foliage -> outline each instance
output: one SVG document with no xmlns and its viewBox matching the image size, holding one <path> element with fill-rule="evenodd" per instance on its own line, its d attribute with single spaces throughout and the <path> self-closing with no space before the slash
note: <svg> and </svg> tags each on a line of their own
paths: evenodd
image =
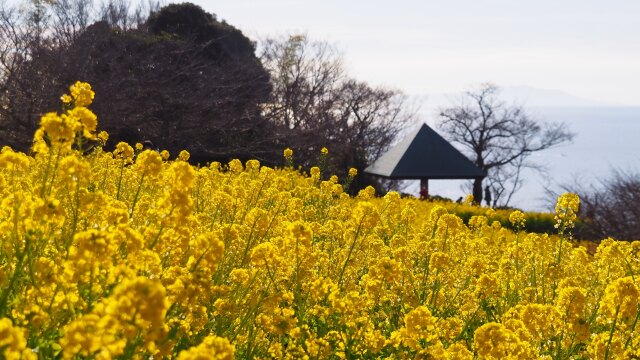
<svg viewBox="0 0 640 360">
<path fill-rule="evenodd" d="M 501 227 L 513 230 L 517 230 L 513 226 L 509 218 L 512 213 L 518 209 L 510 208 L 499 208 L 481 207 L 466 203 L 460 203 L 454 202 L 449 199 L 443 198 L 443 200 L 434 200 L 437 204 L 445 208 L 449 213 L 454 214 L 462 219 L 465 224 L 469 224 L 470 219 L 476 216 L 485 216 L 489 222 L 497 221 Z M 554 214 L 546 212 L 525 212 L 526 224 L 519 229 L 527 232 L 553 234 L 557 232 Z M 575 219 L 576 229 L 582 230 L 585 225 L 583 219 Z"/>
<path fill-rule="evenodd" d="M 7 75 L 0 80 L 11 95 L 4 98 L 4 114 L 0 119 L 8 144 L 23 151 L 28 150 L 30 142 L 29 134 L 36 130 L 38 116 L 55 105 L 54 100 L 67 84 L 78 78 L 91 82 L 102 95 L 94 104 L 94 110 L 111 136 L 109 149 L 119 142 L 150 142 L 154 148 L 166 149 L 175 153 L 185 148 L 191 152 L 191 162 L 228 161 L 232 156 L 246 160 L 256 158 L 269 163 L 279 158 L 274 146 L 274 128 L 261 115 L 259 105 L 267 101 L 271 90 L 269 75 L 255 55 L 254 44 L 238 30 L 192 4 L 170 5 L 158 10 L 137 26 L 123 29 L 113 16 L 76 31 L 73 37 L 62 42 L 55 31 L 46 31 L 56 26 L 45 23 L 41 41 L 27 43 L 23 61 L 9 68 Z M 15 19 L 15 28 L 19 28 L 30 19 Z M 10 39 L 4 39 L 5 46 L 12 47 Z M 60 14 L 67 14 L 71 9 L 59 9 Z"/>
<path fill-rule="evenodd" d="M 87 83 L 75 83 L 63 98 L 63 113 L 46 113 L 34 137 L 34 157 L 4 147 L 0 155 L 0 351 L 6 358 L 175 358 L 179 359 L 286 358 L 368 359 L 381 358 L 523 359 L 528 358 L 632 358 L 640 356 L 639 317 L 640 242 L 602 241 L 594 255 L 568 241 L 580 200 L 573 193 L 561 196 L 555 212 L 560 237 L 521 231 L 527 216 L 520 212 L 510 214 L 515 233 L 481 215 L 473 216 L 467 225 L 441 205 L 415 199 L 403 199 L 394 191 L 378 199 L 371 187 L 350 198 L 336 176 L 323 182 L 320 168 L 314 166 L 308 174 L 263 166 L 256 160 L 198 167 L 187 164 L 189 154 L 182 151 L 174 161 L 168 154 L 121 143 L 110 153 L 97 146 L 87 154 L 86 140 L 105 141 L 107 134 L 97 132 L 96 118 L 88 108 L 94 93 Z M 294 155 L 290 149 L 284 152 L 286 162 Z"/>
<path fill-rule="evenodd" d="M 539 164 L 531 163 L 528 158 L 531 154 L 560 145 L 574 138 L 563 123 L 538 122 L 525 113 L 522 107 L 507 105 L 499 100 L 497 86 L 490 84 L 482 84 L 478 89 L 469 91 L 465 95 L 457 104 L 441 111 L 441 121 L 440 128 L 447 134 L 449 139 L 462 145 L 463 149 L 477 166 L 488 173 L 488 185 L 493 195 L 493 206 L 507 206 L 512 196 L 522 184 L 522 168 L 540 168 Z M 475 179 L 473 185 L 473 195 L 478 204 L 482 203 L 483 195 L 482 179 Z"/>
<path fill-rule="evenodd" d="M 27 152 L 40 115 L 56 105 L 54 100 L 67 84 L 79 78 L 91 83 L 102 96 L 96 100 L 93 109 L 110 135 L 106 148 L 111 149 L 119 142 L 143 142 L 149 147 L 177 152 L 183 149 L 190 151 L 190 163 L 225 162 L 233 158 L 258 160 L 272 166 L 280 160 L 278 148 L 291 147 L 296 151 L 296 162 L 307 170 L 316 163 L 319 149 L 326 145 L 333 153 L 326 168 L 342 176 L 344 170 L 352 167 L 362 170 L 385 151 L 412 115 L 406 108 L 405 98 L 399 91 L 377 87 L 349 78 L 340 63 L 339 57 L 328 44 L 308 41 L 299 36 L 280 41 L 267 39 L 261 46 L 260 58 L 256 57 L 255 44 L 234 27 L 191 3 L 173 4 L 161 8 L 151 3 L 148 14 L 141 9 L 131 12 L 127 0 L 110 0 L 96 13 L 93 0 L 64 0 L 53 2 L 38 0 L 22 5 L 29 10 L 25 15 L 17 5 L 0 8 L 0 86 L 3 90 L 0 102 L 0 134 L 10 146 Z M 354 182 L 352 189 L 361 189 L 372 183 L 382 189 L 382 182 L 361 175 Z"/>
</svg>

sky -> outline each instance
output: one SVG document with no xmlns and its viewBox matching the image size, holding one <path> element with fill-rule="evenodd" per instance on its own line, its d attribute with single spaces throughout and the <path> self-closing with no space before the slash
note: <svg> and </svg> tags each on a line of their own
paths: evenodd
<svg viewBox="0 0 640 360">
<path fill-rule="evenodd" d="M 460 92 L 482 82 L 491 82 L 501 86 L 529 86 L 537 88 L 558 90 L 583 98 L 605 103 L 640 106 L 640 0 L 554 0 L 446 0 L 393 0 L 328 0 L 306 1 L 282 0 L 194 0 L 195 3 L 241 30 L 251 39 L 305 32 L 311 39 L 331 42 L 342 51 L 349 75 L 369 83 L 398 89 L 410 95 L 423 95 Z"/>
</svg>

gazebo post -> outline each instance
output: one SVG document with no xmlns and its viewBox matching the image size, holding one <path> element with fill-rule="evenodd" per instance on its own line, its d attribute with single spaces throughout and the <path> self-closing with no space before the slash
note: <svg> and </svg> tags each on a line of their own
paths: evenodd
<svg viewBox="0 0 640 360">
<path fill-rule="evenodd" d="M 426 199 L 429 197 L 428 182 L 429 179 L 427 178 L 421 178 L 420 181 L 420 198 L 422 199 Z"/>
<path fill-rule="evenodd" d="M 480 177 L 476 177 L 474 180 L 473 187 L 473 200 L 474 204 L 479 205 L 481 205 L 483 198 L 482 185 L 482 181 L 484 178 L 484 176 Z"/>
</svg>

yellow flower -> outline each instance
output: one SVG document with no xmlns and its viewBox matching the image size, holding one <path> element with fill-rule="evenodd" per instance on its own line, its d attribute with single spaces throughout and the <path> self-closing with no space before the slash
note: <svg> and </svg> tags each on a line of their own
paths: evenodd
<svg viewBox="0 0 640 360">
<path fill-rule="evenodd" d="M 109 134 L 105 131 L 100 131 L 97 136 L 102 142 L 104 144 L 108 141 L 109 137 Z"/>
<path fill-rule="evenodd" d="M 438 341 L 438 330 L 436 327 L 436 318 L 433 317 L 429 309 L 424 306 L 420 306 L 407 313 L 404 317 L 404 326 L 391 335 L 391 342 L 396 344 L 396 346 L 402 345 L 406 346 L 415 351 L 423 349 L 425 345 L 431 345 Z"/>
<path fill-rule="evenodd" d="M 252 251 L 250 256 L 251 262 L 254 266 L 261 267 L 269 267 L 274 268 L 280 261 L 279 251 L 275 245 L 269 242 L 265 242 L 254 247 Z"/>
<path fill-rule="evenodd" d="M 241 173 L 244 169 L 244 168 L 241 161 L 237 159 L 234 159 L 230 161 L 228 165 L 231 172 L 237 174 Z"/>
<path fill-rule="evenodd" d="M 429 263 L 429 267 L 434 270 L 439 269 L 441 270 L 446 268 L 449 264 L 451 259 L 449 255 L 445 253 L 437 251 L 433 253 L 432 252 Z"/>
<path fill-rule="evenodd" d="M 585 292 L 582 288 L 572 286 L 568 286 L 561 289 L 558 296 L 557 303 L 558 308 L 562 310 L 568 319 L 573 320 L 583 317 L 587 299 Z"/>
<path fill-rule="evenodd" d="M 313 235 L 312 229 L 305 223 L 300 221 L 289 223 L 288 229 L 290 232 L 291 236 L 301 242 L 305 246 L 310 247 L 312 243 L 312 239 Z"/>
<path fill-rule="evenodd" d="M 460 343 L 456 343 L 447 348 L 447 359 L 466 360 L 473 360 L 473 353 L 467 349 L 465 345 Z"/>
<path fill-rule="evenodd" d="M 84 181 L 89 181 L 93 174 L 90 167 L 88 163 L 83 161 L 75 156 L 67 156 L 60 161 L 60 177 L 65 180 L 69 181 L 70 183 L 74 183 Z"/>
<path fill-rule="evenodd" d="M 72 97 L 67 94 L 65 94 L 61 96 L 60 99 L 64 104 L 69 104 L 73 100 Z"/>
<path fill-rule="evenodd" d="M 603 239 L 592 256 L 581 243 L 569 244 L 561 237 L 530 233 L 514 233 L 500 225 L 510 220 L 514 228 L 525 226 L 525 214 L 438 201 L 425 202 L 391 191 L 377 198 L 373 187 L 364 188 L 353 198 L 344 191 L 357 174 L 356 168 L 349 169 L 343 185 L 334 174 L 325 173 L 327 150 L 319 154 L 320 165 L 306 173 L 300 169 L 266 167 L 257 160 L 233 160 L 225 167 L 216 161 L 203 168 L 189 165 L 186 151 L 171 162 L 167 150 L 161 153 L 119 142 L 111 154 L 100 150 L 85 154 L 71 148 L 97 133 L 97 119 L 85 106 L 92 97 L 89 86 L 74 85 L 63 114 L 46 113 L 34 135 L 34 157 L 4 147 L 0 152 L 0 296 L 0 358 L 21 359 L 42 357 L 106 359 L 124 357 L 142 358 L 229 359 L 237 357 L 318 358 L 370 358 L 505 359 L 564 358 L 625 359 L 638 357 L 640 243 Z M 580 201 L 574 194 L 565 194 L 559 198 L 555 220 L 562 233 L 574 224 Z M 528 219 L 551 219 L 553 214 L 527 214 Z M 294 151 L 284 149 L 288 166 Z M 105 143 L 108 134 L 97 135 Z"/>
<path fill-rule="evenodd" d="M 105 310 L 107 315 L 117 319 L 126 331 L 125 334 L 134 334 L 138 331 L 144 331 L 146 337 L 152 339 L 158 332 L 163 330 L 163 326 L 166 314 L 169 305 L 166 295 L 165 289 L 159 281 L 153 280 L 143 277 L 138 277 L 131 279 L 126 279 L 115 288 L 111 296 L 112 300 L 107 303 Z"/>
<path fill-rule="evenodd" d="M 514 229 L 518 230 L 524 228 L 526 223 L 526 219 L 524 213 L 523 213 L 519 210 L 514 210 L 509 216 L 509 220 L 514 228 Z"/>
<path fill-rule="evenodd" d="M 60 341 L 60 344 L 63 350 L 63 358 L 68 359 L 72 359 L 79 355 L 87 357 L 97 354 L 96 358 L 108 358 L 122 354 L 126 345 L 126 340 L 117 338 L 113 322 L 108 318 L 95 314 L 86 314 L 68 324 L 64 329 L 64 335 Z"/>
<path fill-rule="evenodd" d="M 158 153 L 154 151 L 150 150 L 145 150 L 139 154 L 136 160 L 136 164 L 141 170 L 145 175 L 152 177 L 157 177 L 160 173 L 162 169 L 162 159 Z"/>
<path fill-rule="evenodd" d="M 472 194 L 468 194 L 465 198 L 463 202 L 464 204 L 471 205 L 473 203 L 474 199 L 473 195 Z"/>
<path fill-rule="evenodd" d="M 377 210 L 371 203 L 365 202 L 359 202 L 355 207 L 352 213 L 353 223 L 362 228 L 363 229 L 372 229 L 380 219 L 379 214 Z"/>
<path fill-rule="evenodd" d="M 39 128 L 38 128 L 34 134 L 33 142 L 32 146 L 32 150 L 34 154 L 42 154 L 47 153 L 49 149 L 49 145 L 47 141 L 45 140 L 46 136 L 44 129 L 41 127 Z"/>
<path fill-rule="evenodd" d="M 436 224 L 440 217 L 448 212 L 447 209 L 440 205 L 435 205 L 430 209 L 429 220 L 430 221 L 434 223 L 434 225 Z"/>
<path fill-rule="evenodd" d="M 372 187 L 372 186 L 368 186 L 364 189 L 360 190 L 357 197 L 362 200 L 368 200 L 374 198 L 375 194 L 375 188 Z"/>
<path fill-rule="evenodd" d="M 234 360 L 235 348 L 227 339 L 214 336 L 209 336 L 204 339 L 200 345 L 181 351 L 177 358 L 179 360 Z"/>
<path fill-rule="evenodd" d="M 522 321 L 531 335 L 540 339 L 549 339 L 559 335 L 561 331 L 563 322 L 562 317 L 557 308 L 551 305 L 535 304 L 526 304 L 520 311 L 520 316 Z"/>
<path fill-rule="evenodd" d="M 27 343 L 25 338 L 23 329 L 13 326 L 11 320 L 4 318 L 0 318 L 0 354 L 3 354 L 6 359 L 37 359 L 36 353 L 31 353 L 26 347 Z"/>
<path fill-rule="evenodd" d="M 443 237 L 449 237 L 454 235 L 464 228 L 464 225 L 461 219 L 457 216 L 453 214 L 444 214 L 440 216 L 437 222 L 437 232 L 438 236 Z"/>
<path fill-rule="evenodd" d="M 237 284 L 242 286 L 242 285 L 246 284 L 250 277 L 249 271 L 246 269 L 233 269 L 230 273 L 229 275 L 230 281 Z"/>
<path fill-rule="evenodd" d="M 631 276 L 617 279 L 612 282 L 606 287 L 604 296 L 600 304 L 599 314 L 606 319 L 612 321 L 617 317 L 626 321 L 633 321 L 640 310 L 639 303 L 640 291 Z"/>
<path fill-rule="evenodd" d="M 516 334 L 499 323 L 491 322 L 480 326 L 474 333 L 474 347 L 478 355 L 478 359 L 519 359 L 532 358 L 532 350 L 528 344 L 520 340 Z"/>
<path fill-rule="evenodd" d="M 328 155 L 329 151 L 326 147 L 323 147 L 321 150 L 321 154 L 325 156 Z"/>
<path fill-rule="evenodd" d="M 607 332 L 593 334 L 593 335 L 590 339 L 586 354 L 588 359 L 626 359 L 622 356 L 624 351 L 624 344 L 620 336 L 612 336 Z M 633 359 L 632 357 L 627 359 Z"/>
<path fill-rule="evenodd" d="M 260 168 L 260 162 L 257 160 L 248 160 L 246 163 L 245 167 L 248 172 L 253 171 L 258 171 Z"/>
<path fill-rule="evenodd" d="M 133 161 L 134 151 L 134 149 L 128 144 L 124 142 L 119 142 L 116 146 L 116 147 L 113 153 L 116 158 L 124 160 L 127 164 Z"/>
<path fill-rule="evenodd" d="M 282 336 L 290 332 L 296 325 L 297 321 L 294 310 L 286 307 L 283 308 L 277 307 L 272 309 L 267 313 L 262 314 L 257 317 L 257 322 L 268 332 L 275 335 Z"/>
<path fill-rule="evenodd" d="M 187 266 L 192 272 L 199 269 L 213 273 L 217 267 L 218 262 L 222 257 L 224 253 L 224 243 L 221 241 L 216 233 L 210 232 L 198 236 L 193 240 L 189 242 L 189 245 L 192 250 L 192 254 L 187 262 Z"/>
<path fill-rule="evenodd" d="M 11 148 L 7 147 L 3 147 L 0 153 L 0 168 L 4 168 L 11 171 L 18 170 L 22 171 L 27 169 L 29 165 L 29 160 L 27 156 L 21 153 L 14 152 Z"/>
<path fill-rule="evenodd" d="M 580 204 L 580 200 L 577 194 L 569 193 L 563 193 L 558 199 L 555 209 L 556 214 L 555 218 L 557 223 L 556 224 L 556 228 L 563 229 L 569 229 L 574 227 L 576 218 L 576 214 L 579 209 Z"/>
<path fill-rule="evenodd" d="M 500 296 L 500 290 L 498 281 L 493 275 L 489 274 L 482 274 L 477 282 L 475 293 L 476 297 L 480 299 L 485 299 Z"/>
<path fill-rule="evenodd" d="M 483 216 L 472 216 L 469 220 L 469 228 L 476 230 L 480 230 L 484 228 L 488 227 L 488 221 L 487 217 Z"/>
<path fill-rule="evenodd" d="M 190 156 L 189 152 L 185 150 L 183 150 L 179 153 L 178 158 L 178 160 L 182 161 L 186 161 L 185 162 L 189 160 Z"/>
<path fill-rule="evenodd" d="M 81 126 L 78 120 L 75 118 L 64 115 L 60 116 L 55 113 L 46 113 L 41 119 L 40 126 L 53 143 L 66 143 L 70 145 L 74 140 L 76 132 L 80 130 Z"/>
<path fill-rule="evenodd" d="M 97 125 L 97 117 L 95 114 L 85 107 L 76 106 L 68 112 L 69 116 L 75 117 L 82 124 L 83 128 L 83 132 L 84 136 L 91 139 L 95 139 L 95 133 Z"/>
<path fill-rule="evenodd" d="M 369 270 L 369 274 L 372 278 L 381 280 L 387 283 L 392 283 L 397 280 L 401 279 L 401 271 L 400 264 L 396 260 L 386 257 L 378 260 Z"/>
<path fill-rule="evenodd" d="M 74 101 L 75 106 L 79 107 L 83 107 L 87 106 L 91 104 L 94 98 L 95 94 L 92 90 L 90 84 L 83 82 L 78 81 L 70 87 L 70 93 L 75 102 Z"/>
<path fill-rule="evenodd" d="M 432 316 L 428 308 L 423 306 L 420 306 L 410 312 L 405 316 L 404 321 L 408 334 L 417 335 L 422 338 L 432 337 L 436 335 L 434 329 L 435 331 L 435 320 Z"/>
</svg>

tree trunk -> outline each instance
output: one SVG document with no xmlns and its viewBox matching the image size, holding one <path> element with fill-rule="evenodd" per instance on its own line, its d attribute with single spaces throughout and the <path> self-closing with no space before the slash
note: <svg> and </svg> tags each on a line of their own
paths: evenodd
<svg viewBox="0 0 640 360">
<path fill-rule="evenodd" d="M 473 187 L 473 203 L 477 205 L 480 205 L 482 201 L 483 197 L 482 190 L 482 182 L 483 178 L 477 178 L 474 180 Z"/>
</svg>

